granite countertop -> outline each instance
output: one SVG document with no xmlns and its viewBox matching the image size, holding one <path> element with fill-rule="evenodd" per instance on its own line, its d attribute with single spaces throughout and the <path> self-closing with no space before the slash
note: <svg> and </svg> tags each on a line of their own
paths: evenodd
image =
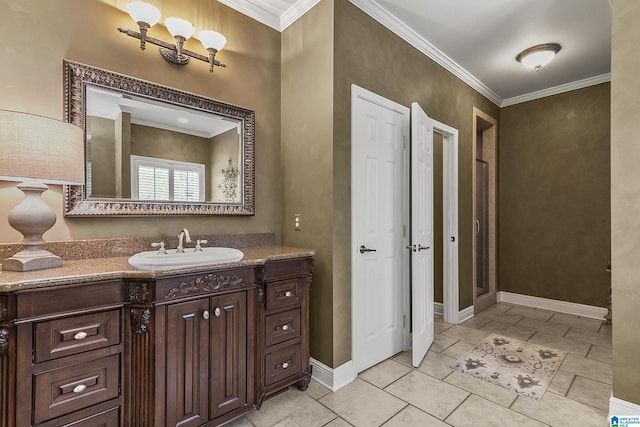
<svg viewBox="0 0 640 427">
<path fill-rule="evenodd" d="M 238 262 L 147 271 L 139 270 L 128 263 L 128 256 L 120 257 L 100 258 L 63 261 L 62 267 L 26 272 L 0 271 L 0 293 L 6 293 L 23 290 L 113 279 L 137 278 L 142 279 L 152 279 L 180 274 L 188 274 L 209 271 L 213 268 L 239 267 L 260 265 L 273 260 L 283 260 L 309 256 L 314 256 L 314 250 L 281 246 L 260 246 L 243 248 L 244 258 Z"/>
</svg>

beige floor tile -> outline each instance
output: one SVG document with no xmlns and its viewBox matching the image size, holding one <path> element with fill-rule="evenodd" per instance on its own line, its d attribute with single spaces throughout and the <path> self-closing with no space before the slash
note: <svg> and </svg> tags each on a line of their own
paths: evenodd
<svg viewBox="0 0 640 427">
<path fill-rule="evenodd" d="M 422 372 L 438 379 L 444 378 L 452 372 L 448 367 L 455 359 L 430 351 L 429 350 L 420 365 L 417 369 Z"/>
<path fill-rule="evenodd" d="M 298 390 L 297 386 L 292 386 L 291 388 L 300 393 L 304 393 L 317 400 L 319 398 L 331 392 L 331 390 L 318 382 L 316 380 L 312 379 L 306 391 L 302 391 Z"/>
<path fill-rule="evenodd" d="M 612 391 L 612 386 L 608 384 L 603 383 L 579 376 L 576 376 L 566 397 L 571 399 L 594 407 L 607 412 L 609 408 L 609 401 Z"/>
<path fill-rule="evenodd" d="M 491 320 L 485 317 L 475 317 L 475 316 L 461 323 L 462 327 L 463 326 L 476 329 L 480 329 L 481 328 L 491 321 Z"/>
<path fill-rule="evenodd" d="M 459 341 L 447 349 L 440 354 L 456 359 L 460 357 L 474 348 L 474 345 L 463 341 Z"/>
<path fill-rule="evenodd" d="M 441 333 L 444 335 L 473 344 L 477 344 L 483 340 L 492 333 L 486 331 L 482 331 L 458 325 L 455 325 Z"/>
<path fill-rule="evenodd" d="M 602 324 L 598 332 L 599 332 L 599 334 L 610 336 L 612 335 L 612 325 L 610 325 Z"/>
<path fill-rule="evenodd" d="M 493 311 L 489 312 L 481 312 L 474 317 L 480 319 L 485 319 L 499 323 L 513 325 L 524 318 L 521 316 L 507 314 L 510 312 L 502 312 Z"/>
<path fill-rule="evenodd" d="M 410 405 L 409 405 L 396 415 L 383 426 L 386 427 L 427 427 L 425 426 L 434 427 L 447 427 L 448 425 L 434 417 Z"/>
<path fill-rule="evenodd" d="M 356 379 L 355 381 L 335 392 L 320 398 L 319 402 L 323 404 L 349 423 L 357 427 L 372 427 L 381 425 L 406 406 L 406 403 L 386 392 L 360 379 Z"/>
<path fill-rule="evenodd" d="M 552 426 L 602 427 L 607 425 L 607 417 L 605 413 L 589 406 L 558 395 L 553 393 L 545 393 L 539 402 L 537 401 L 519 396 L 511 407 L 511 409 Z"/>
<path fill-rule="evenodd" d="M 597 360 L 605 363 L 612 364 L 612 349 L 608 347 L 603 347 L 595 345 L 592 345 L 590 350 L 587 355 L 587 358 Z"/>
<path fill-rule="evenodd" d="M 539 332 L 545 333 L 550 335 L 563 336 L 568 331 L 570 327 L 566 325 L 559 323 L 552 323 L 528 318 L 524 318 L 524 319 L 516 324 L 516 326 L 531 328 Z"/>
<path fill-rule="evenodd" d="M 559 369 L 562 371 L 571 373 L 608 384 L 612 384 L 612 365 L 595 360 L 589 359 L 571 354 L 568 354 Z"/>
<path fill-rule="evenodd" d="M 544 427 L 544 424 L 519 413 L 515 412 L 488 400 L 472 395 L 446 419 L 446 422 L 456 427 L 471 427 L 502 426 Z"/>
<path fill-rule="evenodd" d="M 434 332 L 437 334 L 441 333 L 443 331 L 448 329 L 453 326 L 455 326 L 453 324 L 441 322 L 434 322 Z"/>
<path fill-rule="evenodd" d="M 586 318 L 576 316 L 562 313 L 555 313 L 547 322 L 554 323 L 558 323 L 577 328 L 587 330 L 587 331 L 598 332 L 602 324 L 602 321 Z"/>
<path fill-rule="evenodd" d="M 502 313 L 507 311 L 514 307 L 515 307 L 515 305 L 507 303 L 498 303 L 494 305 L 483 311 L 482 313 L 496 312 L 500 312 Z"/>
<path fill-rule="evenodd" d="M 294 421 L 289 417 L 287 417 L 287 418 L 275 424 L 273 427 L 302 427 Z"/>
<path fill-rule="evenodd" d="M 466 374 L 464 374 L 457 372 L 452 372 L 443 380 L 446 382 L 476 395 L 484 398 L 505 407 L 509 407 L 511 405 L 518 395 L 515 393 Z"/>
<path fill-rule="evenodd" d="M 260 410 L 249 412 L 246 417 L 252 423 L 257 427 L 271 427 L 275 424 L 284 420 L 288 417 L 294 422 L 305 427 L 322 426 L 337 417 L 336 415 L 311 397 L 298 391 L 289 390 L 264 402 Z"/>
<path fill-rule="evenodd" d="M 353 426 L 346 421 L 341 418 L 337 418 L 332 421 L 324 426 L 325 427 L 350 427 Z"/>
<path fill-rule="evenodd" d="M 590 348 L 590 344 L 575 340 L 546 334 L 537 332 L 535 335 L 528 340 L 528 342 L 547 346 L 551 348 L 585 357 Z"/>
<path fill-rule="evenodd" d="M 506 312 L 508 314 L 512 316 L 520 316 L 532 319 L 544 321 L 548 320 L 552 317 L 554 313 L 550 311 L 537 309 L 528 307 L 516 306 Z"/>
<path fill-rule="evenodd" d="M 552 392 L 560 395 L 565 396 L 569 389 L 576 375 L 574 374 L 558 370 L 554 376 L 547 390 L 548 392 Z"/>
<path fill-rule="evenodd" d="M 605 347 L 612 347 L 611 338 L 609 335 L 592 332 L 576 328 L 570 328 L 568 332 L 565 335 L 565 337 L 592 344 L 594 344 Z"/>
<path fill-rule="evenodd" d="M 460 403 L 466 399 L 469 393 L 458 388 L 438 380 L 430 376 L 417 371 L 413 371 L 389 386 L 384 390 L 420 409 L 440 419 L 446 418 Z"/>
<path fill-rule="evenodd" d="M 237 419 L 227 424 L 226 427 L 254 427 L 254 425 L 247 419 L 247 415 Z"/>
<path fill-rule="evenodd" d="M 410 367 L 392 360 L 388 359 L 360 373 L 358 377 L 374 385 L 379 388 L 383 388 L 387 386 L 412 370 Z"/>
<path fill-rule="evenodd" d="M 404 365 L 411 367 L 412 365 L 412 353 L 411 351 L 407 351 L 394 356 L 392 359 L 393 360 Z"/>
<path fill-rule="evenodd" d="M 457 339 L 437 333 L 434 336 L 434 340 L 429 350 L 435 352 L 440 353 L 459 341 Z"/>
<path fill-rule="evenodd" d="M 524 341 L 526 341 L 537 332 L 532 328 L 523 326 L 519 326 L 519 323 L 515 325 L 508 324 L 492 321 L 487 324 L 479 330 L 506 336 Z"/>
</svg>

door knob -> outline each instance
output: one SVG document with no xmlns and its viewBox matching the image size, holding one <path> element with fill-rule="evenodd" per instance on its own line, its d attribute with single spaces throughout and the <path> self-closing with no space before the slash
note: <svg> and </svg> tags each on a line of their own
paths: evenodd
<svg viewBox="0 0 640 427">
<path fill-rule="evenodd" d="M 203 313 L 203 317 L 206 321 L 207 320 L 210 318 L 210 314 L 209 311 L 205 310 Z"/>
<path fill-rule="evenodd" d="M 363 245 L 361 245 L 359 249 L 359 251 L 362 255 L 363 254 L 366 252 L 376 252 L 376 250 L 375 249 L 371 249 L 367 248 Z"/>
<path fill-rule="evenodd" d="M 215 308 L 214 313 L 216 317 L 220 317 L 221 313 L 221 312 L 220 308 L 216 307 L 218 308 Z"/>
</svg>

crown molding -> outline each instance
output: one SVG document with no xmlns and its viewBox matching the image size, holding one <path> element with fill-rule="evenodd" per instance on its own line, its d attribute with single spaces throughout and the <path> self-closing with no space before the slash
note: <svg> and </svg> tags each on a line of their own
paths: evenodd
<svg viewBox="0 0 640 427">
<path fill-rule="evenodd" d="M 353 4 L 359 8 L 375 20 L 400 37 L 408 43 L 430 58 L 494 103 L 499 106 L 502 100 L 497 94 L 466 70 L 429 42 L 374 1 L 368 0 L 348 0 Z"/>
<path fill-rule="evenodd" d="M 545 89 L 518 96 L 510 98 L 504 99 L 499 105 L 501 108 L 554 95 L 563 93 L 611 81 L 611 73 L 600 75 Z"/>
<path fill-rule="evenodd" d="M 278 31 L 281 31 L 280 17 L 273 14 L 257 6 L 253 3 L 247 0 L 217 0 L 221 3 L 241 13 Z"/>
<path fill-rule="evenodd" d="M 308 11 L 321 1 L 319 0 L 299 0 L 285 12 L 284 12 L 280 18 L 280 31 L 283 31 L 301 17 Z"/>
<path fill-rule="evenodd" d="M 280 16 L 278 16 L 260 7 L 250 0 L 218 0 L 219 2 L 264 24 L 280 32 L 284 30 L 317 4 L 321 0 L 298 0 L 287 10 Z"/>
</svg>

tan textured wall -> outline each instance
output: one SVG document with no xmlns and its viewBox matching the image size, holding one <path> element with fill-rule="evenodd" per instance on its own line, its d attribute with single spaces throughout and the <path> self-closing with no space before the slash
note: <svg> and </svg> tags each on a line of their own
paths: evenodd
<svg viewBox="0 0 640 427">
<path fill-rule="evenodd" d="M 640 351 L 640 329 L 637 324 L 640 305 L 640 208 L 638 204 L 640 197 L 640 146 L 638 139 L 640 132 L 640 61 L 638 40 L 640 40 L 640 3 L 635 0 L 613 0 L 612 5 L 612 22 L 613 26 L 612 43 L 611 118 L 611 160 L 612 262 L 613 318 L 613 396 L 640 406 L 640 371 L 638 367 L 638 355 Z"/>
<path fill-rule="evenodd" d="M 166 0 L 152 0 L 160 9 L 164 17 L 174 15 L 190 20 L 199 28 L 207 27 L 222 32 L 228 39 L 228 44 L 219 55 L 220 60 L 229 64 L 227 69 L 217 69 L 211 76 L 206 63 L 194 60 L 181 68 L 162 59 L 156 46 L 148 45 L 145 51 L 140 51 L 138 41 L 118 32 L 115 27 L 137 28 L 123 8 L 129 1 L 67 0 L 46 1 L 36 0 L 0 0 L 0 34 L 5 43 L 0 44 L 0 55 L 3 59 L 0 108 L 25 111 L 59 119 L 63 118 L 63 58 L 180 89 L 256 110 L 256 215 L 252 217 L 225 217 L 89 218 L 64 219 L 62 215 L 62 186 L 51 186 L 44 198 L 58 215 L 58 222 L 44 237 L 50 240 L 60 240 L 130 236 L 154 236 L 175 235 L 182 227 L 188 227 L 194 236 L 204 233 L 274 232 L 280 239 L 282 186 L 280 147 L 280 33 L 215 1 L 207 0 L 186 0 L 178 2 Z M 22 235 L 8 226 L 6 219 L 8 211 L 22 198 L 21 193 L 12 183 L 0 182 L 0 243 L 21 242 Z M 149 29 L 150 35 L 165 40 L 172 38 L 161 24 Z M 186 47 L 194 51 L 205 52 L 197 40 L 189 40 Z"/>
<path fill-rule="evenodd" d="M 334 221 L 334 339 L 335 367 L 350 359 L 351 349 L 351 328 L 350 249 L 351 243 L 350 220 L 350 203 L 351 127 L 350 123 L 351 107 L 350 86 L 355 84 L 408 107 L 412 102 L 417 101 L 430 116 L 459 130 L 459 199 L 460 297 L 460 310 L 472 304 L 472 249 L 471 245 L 472 217 L 471 179 L 472 157 L 471 151 L 472 111 L 474 105 L 495 117 L 499 117 L 499 108 L 463 82 L 375 21 L 346 0 L 335 0 L 335 14 L 334 153 Z"/>
<path fill-rule="evenodd" d="M 603 307 L 607 305 L 610 276 L 605 270 L 610 257 L 610 85 L 606 83 L 505 108 L 501 110 L 499 167 L 500 211 L 499 256 L 500 290 L 522 294 Z"/>
<path fill-rule="evenodd" d="M 285 245 L 314 248 L 316 253 L 310 304 L 311 356 L 323 363 L 333 367 L 334 330 L 333 283 L 333 265 L 335 256 L 332 239 L 334 202 L 333 196 L 333 116 L 333 0 L 326 0 L 321 2 L 282 33 L 282 156 L 284 185 L 282 239 Z M 294 231 L 294 214 L 301 214 L 301 231 Z"/>
</svg>

